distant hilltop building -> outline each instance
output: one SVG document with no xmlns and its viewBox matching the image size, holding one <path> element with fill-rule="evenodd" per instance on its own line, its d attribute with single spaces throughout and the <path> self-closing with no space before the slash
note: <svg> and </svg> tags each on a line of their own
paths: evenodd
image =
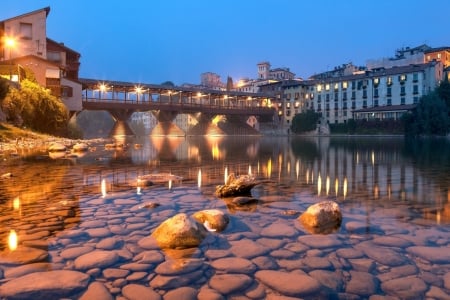
<svg viewBox="0 0 450 300">
<path fill-rule="evenodd" d="M 206 72 L 201 74 L 201 86 L 203 86 L 210 89 L 219 90 L 224 90 L 225 88 L 225 84 L 221 81 L 221 77 L 218 74 L 210 72 Z"/>
<path fill-rule="evenodd" d="M 279 68 L 271 69 L 270 63 L 266 61 L 257 64 L 257 78 L 255 79 L 244 78 L 239 80 L 235 87 L 236 91 L 256 93 L 260 91 L 260 86 L 281 81 L 288 80 L 294 80 L 295 73 L 291 72 L 289 68 Z"/>
<path fill-rule="evenodd" d="M 47 37 L 46 30 L 47 27 L 46 20 L 50 12 L 50 7 L 46 7 L 41 9 L 0 21 L 0 76 L 19 83 L 26 75 L 25 69 L 31 70 L 39 84 L 51 90 L 53 95 L 60 97 L 71 113 L 81 110 L 81 100 L 82 86 L 78 81 L 78 77 L 81 55 L 77 52 L 61 43 L 55 41 Z"/>
<path fill-rule="evenodd" d="M 333 70 L 324 72 L 311 76 L 309 79 L 313 80 L 317 80 L 329 78 L 345 76 L 355 74 L 359 72 L 364 72 L 366 69 L 366 67 L 360 67 L 353 65 L 350 61 L 350 63 L 343 64 L 340 66 L 335 67 Z"/>
</svg>

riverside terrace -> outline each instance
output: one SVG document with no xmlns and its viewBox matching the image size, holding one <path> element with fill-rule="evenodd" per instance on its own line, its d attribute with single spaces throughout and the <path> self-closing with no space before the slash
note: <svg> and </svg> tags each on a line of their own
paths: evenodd
<svg viewBox="0 0 450 300">
<path fill-rule="evenodd" d="M 231 115 L 254 116 L 272 120 L 275 115 L 274 95 L 270 95 L 266 93 L 248 93 L 244 92 L 211 90 L 193 87 L 183 87 L 115 81 L 102 81 L 94 79 L 88 79 L 80 78 L 83 90 L 82 103 L 83 110 L 106 110 L 113 116 L 117 123 L 121 123 L 120 127 L 124 125 L 132 113 L 139 111 L 156 111 L 155 115 L 160 123 L 171 123 L 179 113 L 203 113 L 200 122 L 210 122 L 215 115 Z"/>
</svg>

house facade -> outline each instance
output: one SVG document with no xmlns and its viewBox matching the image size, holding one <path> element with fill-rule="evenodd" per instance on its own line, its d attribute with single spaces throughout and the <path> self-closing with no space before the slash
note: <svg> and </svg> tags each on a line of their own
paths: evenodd
<svg viewBox="0 0 450 300">
<path fill-rule="evenodd" d="M 78 82 L 78 75 L 80 64 L 79 60 L 81 56 L 79 53 L 47 37 L 46 30 L 46 21 L 50 11 L 50 6 L 42 9 L 31 12 L 8 19 L 0 21 L 0 36 L 1 40 L 0 47 L 0 76 L 7 78 L 13 81 L 20 82 L 23 78 L 24 73 L 20 70 L 28 69 L 33 72 L 38 83 L 42 86 L 51 90 L 52 94 L 60 98 L 67 107 L 70 112 L 73 113 L 82 109 L 81 99 L 82 89 L 81 83 Z"/>
</svg>

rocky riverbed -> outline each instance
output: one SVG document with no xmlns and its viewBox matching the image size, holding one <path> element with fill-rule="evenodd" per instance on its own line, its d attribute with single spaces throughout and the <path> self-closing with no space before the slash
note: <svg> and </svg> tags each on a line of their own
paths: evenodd
<svg viewBox="0 0 450 300">
<path fill-rule="evenodd" d="M 239 205 L 231 207 L 229 202 L 216 198 L 212 189 L 200 189 L 193 184 L 183 183 L 170 189 L 165 185 L 105 194 L 85 195 L 76 199 L 69 196 L 38 202 L 21 209 L 20 214 L 9 206 L 3 205 L 0 212 L 0 236 L 3 241 L 11 239 L 11 234 L 16 234 L 17 249 L 5 244 L 0 254 L 0 298 L 13 299 L 293 299 L 450 299 L 450 226 L 433 226 L 424 219 L 414 218 L 402 203 L 379 203 L 370 208 L 352 204 L 340 203 L 343 219 L 342 227 L 334 233 L 323 235 L 310 234 L 299 222 L 297 212 L 303 211 L 318 200 L 306 193 L 296 194 L 295 199 L 273 194 L 259 197 L 257 204 L 253 203 L 251 208 Z M 210 232 L 199 247 L 181 250 L 161 250 L 150 236 L 158 225 L 180 212 L 192 215 L 202 209 L 218 209 L 229 215 L 230 222 L 223 232 Z"/>
</svg>

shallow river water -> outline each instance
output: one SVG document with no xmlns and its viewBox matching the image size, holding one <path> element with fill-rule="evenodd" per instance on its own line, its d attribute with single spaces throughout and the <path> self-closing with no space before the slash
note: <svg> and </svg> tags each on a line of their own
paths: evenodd
<svg viewBox="0 0 450 300">
<path fill-rule="evenodd" d="M 450 299 L 450 140 L 407 141 L 396 137 L 256 137 L 139 137 L 116 140 L 117 147 L 111 147 L 110 141 L 92 143 L 86 153 L 2 153 L 0 167 L 0 299 L 366 299 Z M 205 209 L 217 209 L 229 216 L 230 222 L 223 232 L 210 232 L 199 247 L 181 250 L 161 250 L 149 236 L 162 222 L 179 213 L 190 215 Z M 324 200 L 337 202 L 344 217 L 341 226 L 329 234 L 316 234 L 303 227 L 298 218 L 309 206 Z M 233 198 L 217 198 L 214 190 L 231 173 L 238 175 L 251 173 L 261 182 L 251 190 L 251 196 L 257 200 L 245 205 L 234 204 Z M 137 187 L 138 178 L 150 174 L 159 179 L 152 185 Z"/>
</svg>

